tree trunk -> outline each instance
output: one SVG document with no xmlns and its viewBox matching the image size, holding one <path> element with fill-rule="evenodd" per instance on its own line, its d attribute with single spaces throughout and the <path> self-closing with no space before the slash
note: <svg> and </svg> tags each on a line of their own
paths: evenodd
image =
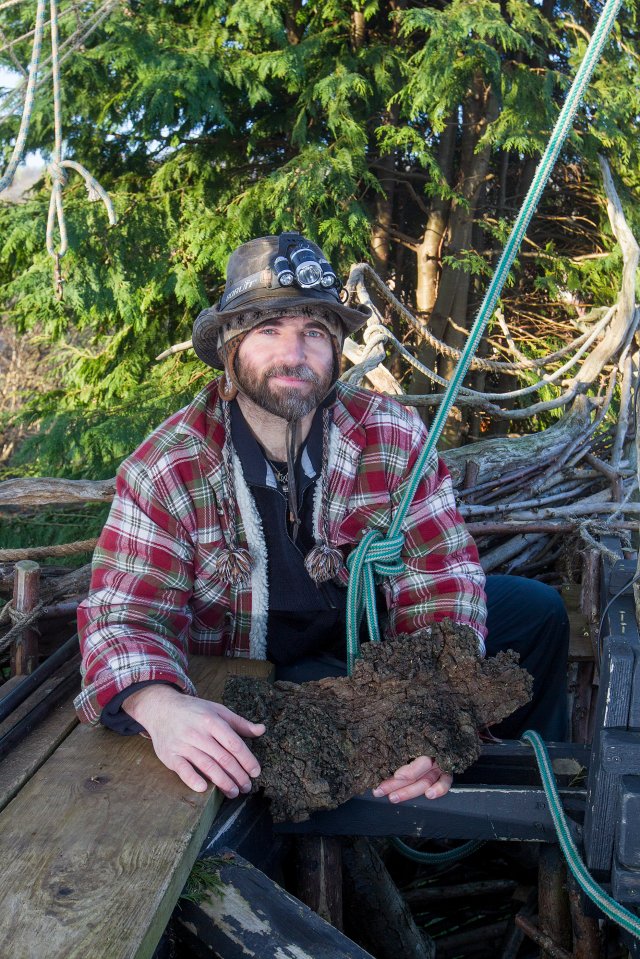
<svg viewBox="0 0 640 959">
<path fill-rule="evenodd" d="M 442 337 L 443 326 L 439 325 L 432 314 L 437 298 L 441 266 L 441 253 L 446 235 L 451 203 L 449 199 L 435 198 L 432 203 L 425 230 L 417 252 L 416 305 L 418 314 L 428 314 L 430 327 L 435 336 Z M 449 186 L 452 182 L 457 134 L 457 120 L 454 114 L 448 120 L 445 129 L 441 135 L 438 150 L 438 161 L 444 179 Z M 415 370 L 411 381 L 410 392 L 417 395 L 431 392 L 433 383 L 423 374 Z M 437 354 L 428 344 L 423 343 L 416 349 L 416 357 L 424 364 L 431 368 L 435 368 L 437 361 Z"/>
<path fill-rule="evenodd" d="M 387 155 L 378 160 L 378 178 L 385 193 L 377 194 L 374 206 L 374 220 L 371 231 L 371 239 L 370 243 L 374 269 L 383 280 L 388 281 L 391 249 L 390 232 L 393 220 L 394 197 L 395 191 L 395 156 Z"/>
<path fill-rule="evenodd" d="M 416 295 L 417 312 L 431 314 L 436 302 L 440 267 L 440 256 L 447 226 L 450 201 L 437 197 L 433 202 L 421 243 L 418 252 Z M 457 124 L 455 116 L 450 117 L 440 138 L 438 153 L 438 160 L 443 178 L 449 185 L 452 181 L 457 133 Z"/>
<path fill-rule="evenodd" d="M 381 858 L 368 839 L 358 838 L 343 849 L 343 864 L 345 879 L 345 895 L 350 915 L 357 917 L 348 933 L 366 948 L 372 950 L 377 959 L 397 959 L 400 955 L 417 959 L 434 959 L 436 951 L 434 942 L 421 932 L 414 920 L 408 906 L 399 893 Z"/>
<path fill-rule="evenodd" d="M 478 151 L 478 144 L 489 124 L 498 117 L 498 102 L 491 88 L 485 86 L 482 79 L 478 78 L 463 108 L 463 130 L 461 144 L 461 157 L 458 190 L 463 198 L 463 202 L 453 202 L 449 222 L 449 238 L 446 250 L 447 254 L 454 257 L 471 248 L 473 224 L 479 198 L 488 172 L 491 150 L 488 144 Z M 444 265 L 433 313 L 433 321 L 444 325 L 445 340 L 458 347 L 465 336 L 448 327 L 451 320 L 463 329 L 467 327 L 467 305 L 470 276 L 468 272 Z M 451 374 L 452 360 L 445 357 L 440 365 L 442 375 Z"/>
<path fill-rule="evenodd" d="M 473 248 L 473 228 L 480 198 L 484 190 L 491 157 L 491 148 L 488 144 L 478 151 L 478 144 L 488 125 L 498 116 L 498 103 L 493 91 L 478 79 L 463 109 L 463 132 L 461 146 L 460 191 L 467 203 L 453 203 L 449 227 L 448 256 L 458 256 Z M 438 294 L 432 317 L 432 324 L 444 327 L 443 340 L 456 349 L 463 346 L 471 321 L 469 306 L 472 275 L 466 270 L 455 269 L 453 265 L 445 264 L 443 268 Z M 451 417 L 443 432 L 442 438 L 444 446 L 459 446 L 462 440 L 467 416 L 462 413 L 457 424 Z M 455 358 L 444 355 L 438 359 L 438 371 L 446 380 L 450 379 L 456 364 Z"/>
<path fill-rule="evenodd" d="M 438 282 L 441 252 L 454 257 L 472 247 L 472 230 L 478 202 L 488 171 L 492 148 L 488 145 L 478 151 L 477 147 L 488 126 L 498 115 L 498 102 L 491 88 L 486 86 L 481 77 L 477 77 L 463 108 L 459 174 L 457 178 L 457 189 L 463 200 L 449 203 L 435 201 L 418 254 L 418 310 L 430 310 L 429 326 L 434 335 L 458 347 L 465 336 L 449 326 L 451 321 L 462 330 L 468 329 L 468 307 L 470 274 L 446 264 L 442 267 Z M 451 119 L 441 141 L 442 166 L 452 166 L 454 156 L 455 126 Z M 453 358 L 438 357 L 438 372 L 447 379 L 455 366 Z M 428 392 L 424 377 L 414 376 L 411 388 L 412 393 Z M 429 366 L 434 360 L 433 351 L 425 346 L 418 351 L 418 357 Z M 445 445 L 454 445 L 451 441 L 444 432 Z M 459 436 L 459 426 L 453 430 L 453 435 Z"/>
</svg>

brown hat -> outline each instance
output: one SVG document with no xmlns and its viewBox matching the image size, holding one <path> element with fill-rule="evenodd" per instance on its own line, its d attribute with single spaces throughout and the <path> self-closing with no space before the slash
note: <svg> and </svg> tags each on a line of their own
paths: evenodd
<svg viewBox="0 0 640 959">
<path fill-rule="evenodd" d="M 213 306 L 202 311 L 195 320 L 192 339 L 195 352 L 208 365 L 221 368 L 221 361 L 218 351 L 221 340 L 230 338 L 220 334 L 225 326 L 233 327 L 238 319 L 238 333 L 243 332 L 242 318 L 248 314 L 253 314 L 255 326 L 255 311 L 293 310 L 316 306 L 331 310 L 340 320 L 346 332 L 353 332 L 362 327 L 372 312 L 364 305 L 349 307 L 340 299 L 340 284 L 334 272 L 318 246 L 297 233 L 284 233 L 279 236 L 268 236 L 255 239 L 243 244 L 232 253 L 228 261 L 226 286 L 220 301 Z"/>
</svg>

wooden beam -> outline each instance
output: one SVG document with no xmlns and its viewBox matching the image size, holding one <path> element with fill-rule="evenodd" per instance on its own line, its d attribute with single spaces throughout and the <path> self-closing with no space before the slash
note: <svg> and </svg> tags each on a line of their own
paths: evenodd
<svg viewBox="0 0 640 959">
<path fill-rule="evenodd" d="M 223 955 L 226 959 L 281 959 L 294 956 L 298 959 L 372 959 L 371 955 L 357 945 L 249 863 L 230 850 L 221 850 L 216 857 L 217 882 L 214 889 L 202 903 L 182 902 L 175 916 L 178 934 L 194 951 L 189 953 L 197 956 Z"/>
<path fill-rule="evenodd" d="M 342 865 L 342 850 L 341 841 L 334 837 L 316 837 L 302 836 L 296 839 L 295 846 L 296 884 L 294 890 L 299 898 L 316 913 L 337 929 L 343 930 Z"/>
<path fill-rule="evenodd" d="M 25 615 L 33 611 L 38 604 L 39 596 L 40 568 L 37 563 L 28 559 L 16 563 L 14 575 L 13 604 L 16 613 Z M 30 674 L 38 666 L 39 650 L 39 632 L 32 626 L 27 626 L 19 633 L 17 639 L 11 644 L 11 675 L 20 676 Z"/>
<path fill-rule="evenodd" d="M 79 688 L 79 655 L 62 665 L 38 687 L 0 723 L 0 812 L 13 799 L 24 785 L 78 723 L 73 707 L 73 699 Z M 22 681 L 23 677 L 15 677 L 16 680 Z"/>
<path fill-rule="evenodd" d="M 28 781 L 47 760 L 55 750 L 79 723 L 72 706 L 75 693 L 68 696 L 66 700 L 54 707 L 49 715 L 8 755 L 0 763 L 0 812 L 10 803 Z"/>
<path fill-rule="evenodd" d="M 436 802 L 420 797 L 394 805 L 385 798 L 376 799 L 368 792 L 345 803 L 337 809 L 313 813 L 307 821 L 300 823 L 279 823 L 273 828 L 280 834 L 391 836 L 395 835 L 422 838 L 427 834 L 430 838 L 540 841 L 551 842 L 557 838 L 544 790 L 535 787 L 481 785 L 457 786 L 455 782 L 450 791 Z M 569 814 L 584 811 L 585 789 L 560 789 L 564 805 Z"/>
</svg>

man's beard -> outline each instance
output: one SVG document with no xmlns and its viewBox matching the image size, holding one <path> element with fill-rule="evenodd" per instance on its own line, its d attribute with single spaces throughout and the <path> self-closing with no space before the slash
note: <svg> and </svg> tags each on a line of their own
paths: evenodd
<svg viewBox="0 0 640 959">
<path fill-rule="evenodd" d="M 259 378 L 250 371 L 245 369 L 236 354 L 235 371 L 237 381 L 243 393 L 257 405 L 271 414 L 288 421 L 302 418 L 316 408 L 331 390 L 333 369 L 322 378 L 305 364 L 290 366 L 284 364 L 273 366 L 263 371 Z M 299 387 L 273 386 L 271 379 L 278 376 L 298 378 L 311 384 L 311 390 L 303 394 Z"/>
</svg>

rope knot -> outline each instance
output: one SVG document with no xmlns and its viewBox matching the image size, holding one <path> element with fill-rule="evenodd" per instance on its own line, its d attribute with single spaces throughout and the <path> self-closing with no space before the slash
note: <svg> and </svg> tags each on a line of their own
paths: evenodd
<svg viewBox="0 0 640 959">
<path fill-rule="evenodd" d="M 101 198 L 100 194 L 95 181 L 93 179 L 86 181 L 87 197 L 89 202 L 98 202 Z"/>
<path fill-rule="evenodd" d="M 52 161 L 47 167 L 47 171 L 54 184 L 58 184 L 61 188 L 65 186 L 67 182 L 67 175 L 61 164 L 56 161 Z"/>
<path fill-rule="evenodd" d="M 5 607 L 8 618 L 14 626 L 24 624 L 29 618 L 29 614 L 17 610 L 14 606 L 12 601 L 9 601 Z"/>
<path fill-rule="evenodd" d="M 366 612 L 370 636 L 373 641 L 379 641 L 380 637 L 377 619 L 375 585 L 374 573 L 380 576 L 391 576 L 401 574 L 404 568 L 401 558 L 404 541 L 402 533 L 386 536 L 381 530 L 373 529 L 366 532 L 358 545 L 348 557 L 347 564 L 350 574 L 350 581 L 347 599 L 347 658 L 350 675 L 355 661 L 359 654 L 359 639 L 358 634 L 363 612 Z"/>
<path fill-rule="evenodd" d="M 350 572 L 355 572 L 356 566 L 369 571 L 370 575 L 376 574 L 382 576 L 397 575 L 403 571 L 404 566 L 401 560 L 401 555 L 404 544 L 404 537 L 402 533 L 389 537 L 384 535 L 381 530 L 374 529 L 366 532 L 358 546 L 348 557 L 347 564 Z"/>
</svg>

